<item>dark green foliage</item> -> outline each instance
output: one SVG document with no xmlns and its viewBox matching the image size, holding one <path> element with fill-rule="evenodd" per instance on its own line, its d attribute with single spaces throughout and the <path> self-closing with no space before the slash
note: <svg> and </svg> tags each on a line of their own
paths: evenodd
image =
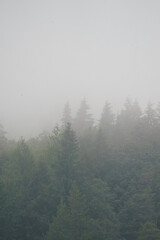
<svg viewBox="0 0 160 240">
<path fill-rule="evenodd" d="M 26 142 L 22 139 L 18 142 L 6 140 L 4 129 L 0 126 L 0 240 L 97 240 L 160 240 L 160 109 L 159 105 L 156 110 L 150 103 L 143 113 L 137 103 L 127 100 L 123 109 L 115 119 L 110 106 L 106 103 L 97 127 L 93 125 L 93 120 L 88 112 L 88 105 L 84 99 L 75 119 L 71 119 L 69 104 L 65 106 L 62 126 L 55 128 L 51 135 L 47 133 L 40 134 L 38 138 L 30 139 Z"/>
<path fill-rule="evenodd" d="M 140 225 L 146 222 L 147 221 L 154 221 L 156 220 L 156 216 L 154 207 L 154 203 L 152 194 L 149 192 L 144 193 L 142 192 L 143 193 L 138 193 L 133 195 L 127 202 L 122 209 L 120 213 L 121 231 L 122 237 L 123 235 L 125 239 L 131 240 L 136 238 L 136 235 Z"/>
<path fill-rule="evenodd" d="M 3 240 L 4 238 L 4 231 L 5 223 L 4 225 L 5 219 L 5 213 L 6 215 L 5 210 L 5 202 L 6 198 L 4 190 L 4 188 L 1 178 L 0 180 L 0 240 Z"/>
<path fill-rule="evenodd" d="M 68 198 L 67 204 L 65 204 L 61 199 L 61 201 L 57 209 L 57 216 L 53 219 L 53 223 L 50 226 L 49 231 L 47 235 L 46 240 L 53 240 L 51 239 L 60 240 L 64 240 L 62 239 L 71 240 L 75 240 L 73 239 L 82 240 L 80 239 L 87 240 L 92 239 L 92 238 L 94 234 L 94 229 L 92 225 L 92 219 L 90 219 L 87 215 L 87 207 L 85 199 L 83 197 L 75 184 L 73 184 L 73 185 Z"/>
<path fill-rule="evenodd" d="M 7 143 L 7 139 L 5 135 L 6 135 L 6 134 L 5 130 L 4 130 L 2 125 L 0 123 L 0 151 L 2 151 L 5 147 Z"/>
<path fill-rule="evenodd" d="M 160 231 L 157 227 L 155 223 L 151 222 L 147 222 L 143 224 L 140 228 L 137 234 L 138 238 L 136 239 L 141 240 L 159 240 L 160 238 Z"/>
<path fill-rule="evenodd" d="M 59 188 L 61 192 L 61 197 L 62 197 L 66 198 L 70 190 L 73 181 L 75 177 L 75 168 L 77 160 L 78 152 L 78 145 L 76 137 L 74 132 L 71 128 L 71 127 L 70 123 L 67 123 L 65 127 L 60 131 L 53 136 L 51 142 L 52 140 L 53 144 L 51 147 L 53 152 L 52 164 L 54 173 L 57 181 L 57 185 Z"/>
</svg>

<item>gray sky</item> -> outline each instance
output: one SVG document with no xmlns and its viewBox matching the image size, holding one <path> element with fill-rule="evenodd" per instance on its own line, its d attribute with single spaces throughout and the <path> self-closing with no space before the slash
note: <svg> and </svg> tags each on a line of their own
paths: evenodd
<svg viewBox="0 0 160 240">
<path fill-rule="evenodd" d="M 147 103 L 148 99 L 154 102 L 160 101 L 160 26 L 160 0 L 13 0 L 0 0 L 0 63 L 1 67 L 0 76 L 0 121 L 8 132 L 9 137 L 18 137 L 23 136 L 27 137 L 36 135 L 45 129 L 51 129 L 56 121 L 60 118 L 65 102 L 69 101 L 72 108 L 77 109 L 82 98 L 86 97 L 91 107 L 91 111 L 96 114 L 100 114 L 106 100 L 110 101 L 115 109 L 122 105 L 127 96 L 137 99 L 142 104 Z"/>
</svg>

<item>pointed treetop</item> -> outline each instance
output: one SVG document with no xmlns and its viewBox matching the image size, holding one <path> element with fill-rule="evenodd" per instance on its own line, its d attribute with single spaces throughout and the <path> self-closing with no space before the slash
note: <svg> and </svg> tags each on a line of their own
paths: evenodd
<svg viewBox="0 0 160 240">
<path fill-rule="evenodd" d="M 63 113 L 62 122 L 65 126 L 67 123 L 72 123 L 71 110 L 69 103 L 67 102 L 65 105 Z"/>
<path fill-rule="evenodd" d="M 93 120 L 90 113 L 89 112 L 88 113 L 89 107 L 87 103 L 85 98 L 84 98 L 81 103 L 80 106 L 79 111 L 78 109 L 77 115 L 74 121 L 74 128 L 76 132 L 79 136 L 84 134 L 86 130 L 90 129 L 93 125 Z"/>
<path fill-rule="evenodd" d="M 105 105 L 103 109 L 103 111 L 101 115 L 100 123 L 100 127 L 108 125 L 112 125 L 114 121 L 114 114 L 112 112 L 111 108 L 110 103 L 106 101 Z"/>
</svg>

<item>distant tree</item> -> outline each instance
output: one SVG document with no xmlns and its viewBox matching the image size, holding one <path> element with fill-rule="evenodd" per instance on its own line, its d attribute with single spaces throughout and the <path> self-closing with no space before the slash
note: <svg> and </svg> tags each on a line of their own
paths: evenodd
<svg viewBox="0 0 160 240">
<path fill-rule="evenodd" d="M 160 127 L 160 102 L 158 102 L 156 110 L 156 114 L 157 122 L 159 125 Z"/>
<path fill-rule="evenodd" d="M 50 224 L 48 233 L 46 235 L 45 240 L 70 240 L 70 217 L 68 209 L 65 203 L 61 200 L 61 201 L 57 209 L 57 213 L 56 217 L 53 218 L 53 222 Z"/>
<path fill-rule="evenodd" d="M 48 234 L 46 236 L 45 240 L 53 240 L 51 239 L 60 240 L 86 240 L 93 239 L 92 236 L 92 232 L 94 232 L 94 227 L 93 229 L 91 228 L 92 222 L 87 216 L 87 212 L 85 199 L 84 198 L 80 192 L 75 184 L 73 184 L 68 200 L 68 203 L 66 204 L 61 200 L 60 204 L 58 207 L 57 212 L 57 216 L 53 218 L 53 223 L 51 223 Z"/>
<path fill-rule="evenodd" d="M 157 121 L 156 115 L 156 111 L 153 107 L 153 104 L 149 102 L 145 111 L 143 119 L 144 119 L 144 123 L 146 124 L 148 128 L 151 128 L 156 127 Z"/>
<path fill-rule="evenodd" d="M 2 125 L 0 123 L 0 173 L 4 164 L 7 159 L 7 147 L 8 141 L 6 137 L 6 133 Z"/>
<path fill-rule="evenodd" d="M 155 152 L 159 151 L 160 143 L 159 145 L 160 137 L 160 129 L 158 121 L 158 114 L 153 106 L 153 104 L 149 103 L 148 104 L 144 112 L 143 118 L 141 120 L 141 125 L 139 129 L 139 132 L 142 140 L 143 137 L 143 141 L 142 144 L 144 144 L 146 148 L 146 152 L 147 151 L 151 153 L 151 151 Z"/>
<path fill-rule="evenodd" d="M 126 240 L 133 240 L 136 238 L 137 232 L 141 225 L 142 224 L 143 224 L 147 221 L 153 221 L 153 223 L 156 219 L 155 208 L 152 193 L 148 192 L 144 193 L 138 193 L 131 196 L 129 200 L 125 202 L 125 203 L 122 209 L 121 207 L 120 217 L 121 229 L 120 228 L 121 234 Z"/>
<path fill-rule="evenodd" d="M 108 131 L 110 127 L 114 124 L 114 115 L 111 109 L 111 107 L 109 103 L 107 102 L 106 102 L 102 112 L 100 121 L 99 126 L 100 131 L 102 128 L 102 131 L 106 131 L 104 130 Z"/>
<path fill-rule="evenodd" d="M 83 99 L 80 106 L 79 110 L 78 110 L 76 118 L 74 120 L 74 125 L 73 125 L 76 132 L 78 136 L 83 136 L 86 132 L 87 131 L 91 129 L 93 125 L 93 120 L 91 116 L 92 115 L 88 113 L 89 107 L 85 99 Z"/>
<path fill-rule="evenodd" d="M 65 105 L 63 114 L 62 119 L 62 123 L 64 126 L 69 123 L 71 124 L 72 123 L 71 110 L 69 103 L 67 102 Z"/>
<path fill-rule="evenodd" d="M 117 124 L 123 127 L 123 128 L 127 127 L 125 128 L 135 127 L 135 126 L 140 119 L 142 115 L 142 112 L 139 105 L 137 101 L 132 102 L 130 99 L 127 99 L 124 105 L 124 109 L 122 109 L 122 110 L 118 116 L 117 119 Z"/>
<path fill-rule="evenodd" d="M 93 147 L 92 147 L 90 155 L 90 159 L 88 160 L 88 164 L 90 164 L 90 168 L 95 175 L 97 177 L 101 177 L 99 178 L 104 179 L 106 176 L 110 167 L 110 165 L 112 161 L 113 163 L 111 153 L 112 155 L 114 140 L 114 127 L 113 125 L 103 126 L 101 125 L 97 130 L 94 142 L 92 144 Z"/>
<path fill-rule="evenodd" d="M 147 222 L 143 224 L 142 224 L 137 234 L 138 238 L 137 236 L 137 240 L 159 240 L 160 238 L 160 231 L 157 227 L 155 223 L 151 222 Z"/>
<path fill-rule="evenodd" d="M 4 190 L 4 188 L 1 178 L 0 179 L 0 240 L 4 240 L 4 232 L 6 217 L 6 206 L 5 201 L 6 203 L 6 198 Z"/>
<path fill-rule="evenodd" d="M 124 105 L 124 107 L 121 111 L 119 115 L 117 116 L 116 127 L 116 135 L 115 140 L 116 138 L 115 146 L 121 147 L 125 147 L 130 144 L 133 143 L 134 145 L 137 140 L 137 135 L 139 135 L 139 127 L 142 115 L 142 112 L 137 102 L 133 102 L 129 99 L 127 99 Z"/>
<path fill-rule="evenodd" d="M 70 193 L 68 201 L 69 203 L 70 216 L 71 226 L 71 232 L 72 238 L 73 240 L 76 239 L 78 240 L 83 239 L 90 239 L 90 235 L 91 233 L 89 231 L 88 224 L 90 224 L 89 219 L 87 216 L 87 208 L 86 201 L 84 197 L 80 192 L 76 184 L 73 184 Z"/>
<path fill-rule="evenodd" d="M 36 161 L 38 161 L 42 159 L 45 159 L 47 155 L 48 146 L 50 138 L 50 134 L 48 132 L 44 131 L 42 132 L 37 136 L 39 137 L 29 139 L 27 142 L 26 142 L 30 149 Z"/>
<path fill-rule="evenodd" d="M 9 184 L 8 187 L 11 185 L 12 187 L 10 188 L 13 188 L 13 186 L 19 191 L 21 186 L 25 191 L 25 185 L 27 188 L 27 184 L 29 184 L 31 179 L 30 180 L 30 175 L 32 172 L 34 165 L 33 157 L 27 145 L 24 140 L 25 139 L 21 139 L 17 144 L 17 148 L 15 149 L 10 157 L 9 161 L 5 163 L 4 170 L 5 176 L 4 174 L 5 180 L 4 178 L 5 184 Z"/>
<path fill-rule="evenodd" d="M 3 181 L 5 190 L 6 198 L 6 215 L 4 227 L 4 239 L 10 240 L 15 239 L 19 240 L 23 238 L 24 240 L 28 240 L 32 235 L 32 226 L 30 229 L 29 225 L 28 216 L 29 212 L 27 211 L 27 207 L 29 199 L 28 191 L 32 180 L 32 176 L 34 165 L 33 157 L 28 147 L 22 138 L 18 143 L 18 145 L 10 157 L 9 161 L 5 165 L 3 169 Z"/>
<path fill-rule="evenodd" d="M 102 158 L 101 157 L 103 158 L 106 152 L 113 144 L 114 125 L 114 114 L 113 114 L 109 103 L 107 101 L 106 103 L 103 110 L 99 124 L 98 128 L 97 139 L 97 145 L 98 148 L 97 151 L 98 154 L 98 151 L 101 156 L 98 157 Z"/>
<path fill-rule="evenodd" d="M 107 183 L 98 178 L 93 178 L 89 179 L 85 179 L 83 190 L 87 200 L 88 214 L 90 218 L 94 220 L 94 231 L 92 230 L 94 233 L 94 238 L 92 239 L 107 240 L 120 240 L 119 231 L 119 225 L 118 218 L 117 218 L 111 205 L 114 201 L 114 198 L 110 191 L 109 187 L 108 187 Z"/>
<path fill-rule="evenodd" d="M 62 193 L 64 199 L 68 194 L 69 192 L 74 178 L 75 170 L 75 166 L 77 158 L 78 150 L 78 143 L 75 134 L 76 133 L 72 130 L 70 122 L 63 129 L 58 132 L 54 133 L 57 134 L 52 137 L 53 144 L 52 149 L 53 147 L 53 164 L 52 162 L 54 172 L 57 180 L 57 184 Z"/>
<path fill-rule="evenodd" d="M 6 143 L 7 139 L 5 135 L 6 135 L 6 132 L 1 124 L 0 125 L 0 150 L 3 148 L 5 143 Z"/>
</svg>

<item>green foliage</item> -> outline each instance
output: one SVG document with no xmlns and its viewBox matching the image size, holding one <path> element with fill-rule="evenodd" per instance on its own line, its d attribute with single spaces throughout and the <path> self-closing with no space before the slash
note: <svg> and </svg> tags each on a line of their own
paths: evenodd
<svg viewBox="0 0 160 240">
<path fill-rule="evenodd" d="M 68 210 L 65 203 L 61 200 L 61 201 L 58 207 L 57 208 L 57 215 L 58 216 L 54 217 L 53 222 L 54 223 L 50 224 L 49 231 L 45 239 L 48 240 L 56 239 L 59 240 L 63 239 L 65 240 L 69 240 L 70 238 L 70 228 L 69 230 L 70 224 L 70 218 Z"/>
<path fill-rule="evenodd" d="M 5 200 L 6 195 L 5 197 L 4 187 L 1 178 L 0 181 L 0 240 L 3 240 L 4 239 L 4 235 L 5 219 L 5 201 L 6 199 Z"/>
<path fill-rule="evenodd" d="M 156 218 L 155 210 L 154 208 L 153 195 L 149 192 L 144 193 L 142 192 L 143 193 L 138 193 L 133 195 L 126 203 L 122 209 L 120 213 L 121 227 L 121 232 L 125 239 L 131 240 L 136 238 L 136 234 L 139 228 L 139 226 L 147 221 L 154 221 Z"/>
<path fill-rule="evenodd" d="M 77 158 L 78 148 L 77 140 L 74 132 L 71 128 L 71 125 L 68 123 L 65 127 L 58 135 L 54 136 L 52 141 L 54 141 L 53 146 L 53 165 L 54 173 L 56 177 L 58 186 L 61 190 L 61 197 L 66 198 L 70 190 L 73 181 L 75 176 L 75 167 Z"/>
<path fill-rule="evenodd" d="M 73 239 L 82 240 L 87 240 L 92 239 L 91 236 L 93 235 L 94 227 L 92 230 L 92 222 L 87 215 L 87 211 L 86 204 L 84 197 L 83 197 L 75 184 L 73 184 L 68 200 L 68 202 L 66 205 L 61 199 L 61 201 L 57 209 L 57 216 L 53 219 L 53 223 L 50 226 L 49 231 L 47 235 L 46 240 L 53 240 L 51 239 L 60 240 L 75 240 Z"/>
<path fill-rule="evenodd" d="M 138 236 L 137 240 L 159 240 L 160 238 L 160 230 L 157 228 L 155 223 L 151 222 L 147 222 L 143 224 L 142 225 L 139 230 L 137 234 Z"/>
<path fill-rule="evenodd" d="M 88 111 L 88 105 L 84 99 L 74 121 L 70 115 L 69 105 L 65 107 L 62 126 L 55 128 L 51 135 L 44 133 L 37 138 L 29 139 L 26 143 L 23 138 L 19 141 L 8 141 L 5 137 L 5 132 L 0 125 L 0 240 L 98 240 L 160 240 L 160 132 L 160 111 L 149 104 L 143 114 L 138 103 L 127 100 L 123 109 L 115 119 L 110 105 L 106 103 L 99 122 L 97 126 L 93 126 L 93 120 Z"/>
</svg>

